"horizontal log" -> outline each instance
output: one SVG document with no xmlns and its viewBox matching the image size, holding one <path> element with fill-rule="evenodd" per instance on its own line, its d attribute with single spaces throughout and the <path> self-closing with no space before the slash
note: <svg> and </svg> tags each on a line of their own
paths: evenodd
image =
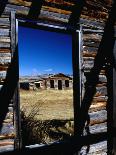
<svg viewBox="0 0 116 155">
<path fill-rule="evenodd" d="M 53 1 L 51 2 L 47 2 L 47 0 L 43 2 L 42 10 L 49 10 L 51 12 L 55 12 L 63 14 L 70 14 L 72 9 L 72 5 L 69 5 L 69 3 L 66 3 L 66 2 L 58 4 L 59 3 L 54 3 Z M 10 0 L 8 1 L 10 5 L 11 4 L 25 7 L 29 7 L 30 8 L 32 4 L 32 2 L 30 2 L 19 0 Z"/>
<path fill-rule="evenodd" d="M 0 36 L 9 36 L 10 32 L 10 30 L 8 29 L 0 29 Z"/>
<path fill-rule="evenodd" d="M 10 26 L 10 22 L 9 18 L 0 18 L 0 27 L 2 25 L 6 26 Z"/>
<path fill-rule="evenodd" d="M 14 142 L 7 141 L 5 142 L 0 142 L 0 147 L 2 146 L 13 145 L 14 145 Z M 1 149 L 2 148 L 0 148 L 0 149 Z"/>
<path fill-rule="evenodd" d="M 94 53 L 92 52 L 97 53 L 98 49 L 99 48 L 93 47 L 84 46 L 83 49 L 84 51 L 82 52 L 85 52 Z"/>
<path fill-rule="evenodd" d="M 0 44 L 1 42 L 4 43 L 10 43 L 11 39 L 10 41 L 10 37 L 1 37 L 0 35 Z"/>
<path fill-rule="evenodd" d="M 3 52 L 5 53 L 0 53 L 0 58 L 6 58 L 4 57 L 8 58 L 11 58 L 11 53 L 7 53 Z"/>
<path fill-rule="evenodd" d="M 13 124 L 13 121 L 9 123 L 4 123 L 2 124 L 2 128 L 0 132 L 0 139 L 3 139 L 14 138 L 14 134 L 15 132 Z"/>
<path fill-rule="evenodd" d="M 83 28 L 83 33 L 85 33 L 85 34 L 89 32 L 90 33 L 101 33 L 101 35 L 104 31 L 105 30 L 96 29 L 96 30 L 88 28 L 87 30 L 87 28 Z"/>
<path fill-rule="evenodd" d="M 86 41 L 93 41 L 100 42 L 102 38 L 102 35 L 98 34 L 84 34 L 83 36 L 83 40 Z"/>
<path fill-rule="evenodd" d="M 54 21 L 54 19 L 60 21 L 64 22 L 68 22 L 69 15 L 65 15 L 60 13 L 52 12 L 44 10 L 41 10 L 39 17 L 40 18 L 46 18 L 44 17 L 48 18 L 52 18 Z M 17 12 L 17 14 L 23 15 L 27 16 L 29 14 L 29 10 L 31 10 L 27 7 L 19 6 L 8 4 L 7 5 L 5 9 L 6 11 L 10 11 L 9 12 L 13 10 Z"/>
<path fill-rule="evenodd" d="M 108 103 L 104 102 L 92 102 L 92 104 L 89 109 L 89 112 L 92 112 L 90 113 L 102 110 L 106 110 L 106 104 Z"/>
<path fill-rule="evenodd" d="M 4 123 L 12 123 L 13 121 L 13 119 L 6 119 L 5 118 Z"/>
<path fill-rule="evenodd" d="M 8 111 L 12 113 L 13 113 L 13 108 L 11 104 L 8 108 Z"/>
<path fill-rule="evenodd" d="M 6 76 L 6 71 L 1 71 L 0 69 L 0 79 L 4 79 Z"/>
<path fill-rule="evenodd" d="M 80 24 L 83 26 L 81 27 L 85 26 L 85 25 L 90 27 L 90 25 L 93 29 L 93 27 L 99 29 L 103 29 L 104 27 L 104 22 L 100 22 L 93 20 L 81 18 L 80 20 Z"/>
<path fill-rule="evenodd" d="M 107 132 L 107 123 L 105 122 L 106 123 L 96 124 L 91 126 L 90 125 L 88 129 L 90 134 L 95 134 L 105 132 Z M 83 134 L 85 135 L 89 134 L 87 133 L 88 131 L 87 132 L 85 128 Z"/>
<path fill-rule="evenodd" d="M 93 57 L 87 57 L 83 56 L 83 61 L 86 61 L 84 62 L 88 61 L 92 61 L 92 62 L 96 59 Z"/>
<path fill-rule="evenodd" d="M 87 41 L 89 40 L 83 42 L 84 47 L 85 46 L 94 47 L 98 48 L 100 44 L 99 42 L 91 41 Z"/>
<path fill-rule="evenodd" d="M 0 65 L 7 65 L 11 63 L 11 57 L 0 57 Z"/>
<path fill-rule="evenodd" d="M 0 141 L 2 141 L 8 139 L 14 139 L 15 138 L 15 134 L 13 133 L 10 134 L 9 132 L 9 135 L 5 134 L 7 135 L 2 135 L 1 133 L 0 137 Z"/>
<path fill-rule="evenodd" d="M 52 6 L 58 8 L 61 6 L 61 10 L 63 7 L 64 11 L 66 8 L 66 11 L 68 7 L 69 8 L 74 5 L 73 3 L 64 1 L 55 1 L 51 0 L 53 1 L 49 0 L 45 0 L 43 3 L 43 7 L 48 6 Z M 8 0 L 9 3 L 19 5 L 30 7 L 32 5 L 32 1 L 30 1 L 24 0 L 26 1 L 22 0 Z"/>
<path fill-rule="evenodd" d="M 9 49 L 2 48 L 1 50 L 0 48 L 0 53 L 11 53 L 11 50 Z"/>
<path fill-rule="evenodd" d="M 105 83 L 107 82 L 107 77 L 104 75 L 99 75 L 99 80 L 102 84 L 102 82 Z"/>
<path fill-rule="evenodd" d="M 105 86 L 101 87 L 96 87 L 96 93 L 100 95 L 95 95 L 98 96 L 103 96 L 107 95 L 107 87 Z"/>
<path fill-rule="evenodd" d="M 13 113 L 12 112 L 8 112 L 5 118 L 7 121 L 7 119 L 11 119 L 12 121 L 13 117 Z"/>
<path fill-rule="evenodd" d="M 11 151 L 15 150 L 14 149 L 14 144 L 10 144 L 9 142 L 9 145 L 5 145 L 0 147 L 0 151 L 1 153 Z M 7 142 L 7 144 L 8 144 L 8 143 Z"/>
<path fill-rule="evenodd" d="M 94 96 L 93 99 L 94 104 L 95 103 L 100 102 L 107 102 L 108 98 L 107 96 Z"/>
<path fill-rule="evenodd" d="M 10 43 L 4 43 L 0 42 L 0 48 L 10 48 Z"/>
<path fill-rule="evenodd" d="M 92 57 L 94 57 L 95 59 L 95 57 L 97 53 L 98 52 L 88 52 L 90 51 L 86 52 L 88 51 L 83 51 L 82 55 L 84 56 L 82 57 L 89 57 L 87 58 Z"/>
<path fill-rule="evenodd" d="M 100 143 L 93 144 L 87 147 L 88 146 L 83 146 L 80 152 L 82 155 L 88 154 L 89 155 L 103 155 L 107 154 L 107 141 L 102 141 L 104 142 L 98 142 Z"/>
<path fill-rule="evenodd" d="M 97 124 L 99 124 L 107 121 L 107 111 L 105 110 L 100 110 L 100 111 L 89 113 L 90 119 L 90 125 Z"/>
<path fill-rule="evenodd" d="M 3 65 L 0 64 L 0 78 L 2 76 L 1 73 L 1 71 L 7 71 L 8 67 L 9 66 Z"/>
</svg>

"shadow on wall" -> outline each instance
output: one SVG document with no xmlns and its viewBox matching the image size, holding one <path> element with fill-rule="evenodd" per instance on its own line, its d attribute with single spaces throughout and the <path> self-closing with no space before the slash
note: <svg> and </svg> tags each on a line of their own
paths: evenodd
<svg viewBox="0 0 116 155">
<path fill-rule="evenodd" d="M 78 115 L 79 117 L 77 123 L 77 133 L 82 136 L 86 121 L 88 126 L 90 120 L 89 118 L 88 111 L 90 106 L 92 102 L 93 97 L 96 91 L 96 86 L 99 80 L 99 74 L 103 66 L 107 67 L 106 68 L 105 70 L 107 78 L 108 99 L 107 104 L 107 110 L 108 116 L 107 121 L 108 133 L 112 133 L 112 126 L 113 120 L 112 116 L 113 106 L 113 95 L 112 97 L 113 91 L 113 84 L 112 86 L 113 78 L 113 69 L 115 62 L 113 61 L 114 59 L 113 52 L 115 40 L 114 35 L 114 27 L 116 19 L 115 13 L 116 9 L 116 2 L 114 2 L 114 3 L 109 14 L 109 17 L 107 21 L 104 29 L 104 33 L 98 49 L 98 53 L 97 54 L 94 62 L 94 66 L 91 70 L 86 77 L 87 79 L 85 85 L 85 92 L 83 100 L 81 105 L 80 112 Z M 112 136 L 109 134 L 108 138 L 107 136 L 108 146 L 108 154 L 111 154 L 112 148 Z M 89 133 L 89 129 L 87 129 L 88 131 L 88 135 Z M 89 149 L 88 150 L 89 152 Z"/>
<path fill-rule="evenodd" d="M 13 98 L 13 97 L 18 85 L 18 78 L 19 80 L 18 76 L 19 78 L 18 73 L 18 59 L 17 52 L 15 52 L 13 57 L 11 61 L 11 63 L 8 68 L 6 78 L 4 82 L 3 86 L 0 91 L 0 95 L 1 105 L 2 105 L 0 109 L 0 129 L 2 128 L 2 124 L 5 118 L 8 111 L 8 108 L 10 103 Z"/>
</svg>

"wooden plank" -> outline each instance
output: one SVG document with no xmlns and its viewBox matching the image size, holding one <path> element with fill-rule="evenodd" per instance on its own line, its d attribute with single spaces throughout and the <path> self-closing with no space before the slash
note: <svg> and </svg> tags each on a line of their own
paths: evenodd
<svg viewBox="0 0 116 155">
<path fill-rule="evenodd" d="M 95 102 L 92 102 L 92 104 L 89 109 L 89 112 L 92 112 L 90 113 L 102 110 L 106 110 L 106 104 L 108 103 L 104 102 L 97 102 L 95 105 Z"/>
<path fill-rule="evenodd" d="M 0 139 L 2 140 L 3 139 L 14 138 L 15 136 L 14 132 L 15 134 L 13 123 L 13 121 L 12 121 L 8 123 L 3 123 L 2 130 L 1 128 L 0 135 Z"/>
<path fill-rule="evenodd" d="M 82 147 L 81 152 L 80 150 L 81 155 L 86 155 L 84 154 L 91 155 L 106 155 L 107 153 L 107 141 L 102 141 L 104 142 L 101 142 L 91 145 L 87 147 L 87 146 Z"/>
<path fill-rule="evenodd" d="M 0 57 L 0 65 L 9 65 L 11 62 L 11 57 Z"/>
<path fill-rule="evenodd" d="M 0 58 L 6 58 L 4 57 L 11 59 L 11 53 L 0 53 Z"/>
<path fill-rule="evenodd" d="M 19 96 L 19 92 L 18 81 L 17 81 L 15 90 L 13 99 L 14 111 L 14 121 L 15 137 L 15 143 L 14 148 L 17 149 L 21 148 L 21 127 L 20 112 L 20 107 Z M 18 61 L 18 40 L 17 36 L 18 38 L 17 34 L 18 36 L 16 29 L 17 27 L 15 26 L 18 26 L 16 22 L 16 18 L 15 15 L 16 15 L 14 11 L 12 11 L 11 14 L 11 44 L 12 58 L 13 58 L 15 54 L 17 56 L 15 62 L 16 60 L 16 64 L 15 68 L 16 67 L 15 69 L 18 71 L 14 74 L 16 74 L 16 76 L 20 76 L 17 74 L 19 74 L 18 72 L 19 67 L 18 64 L 19 66 Z"/>
<path fill-rule="evenodd" d="M 64 22 L 68 22 L 69 15 L 67 15 L 51 12 L 47 11 L 43 10 L 45 11 L 41 10 L 41 12 L 39 16 L 40 20 L 41 19 L 49 18 L 48 19 L 50 18 L 52 21 L 56 20 Z M 30 10 L 28 7 L 16 6 L 8 4 L 5 9 L 5 10 L 10 12 L 11 11 L 13 10 L 17 12 L 18 15 L 19 13 L 20 17 L 22 15 L 27 16 L 29 14 L 29 10 Z"/>
<path fill-rule="evenodd" d="M 100 34 L 84 34 L 83 36 L 83 40 L 86 41 L 93 41 L 100 42 L 102 37 Z"/>
<path fill-rule="evenodd" d="M 100 110 L 100 111 L 89 113 L 90 119 L 90 125 L 97 124 L 99 124 L 107 121 L 107 111 L 105 110 Z"/>
<path fill-rule="evenodd" d="M 107 132 L 107 123 L 105 122 L 106 123 L 97 124 L 90 126 L 89 125 L 89 130 L 90 134 L 95 134 L 105 132 Z M 86 130 L 84 128 L 84 135 L 87 135 L 88 134 Z"/>
<path fill-rule="evenodd" d="M 1 37 L 0 35 L 0 44 L 1 42 L 4 43 L 10 43 L 10 37 Z"/>
<path fill-rule="evenodd" d="M 101 87 L 96 87 L 96 93 L 97 93 L 102 96 L 108 95 L 107 94 L 107 87 L 105 86 Z"/>
<path fill-rule="evenodd" d="M 97 53 L 98 49 L 99 48 L 93 47 L 84 46 L 84 50 L 83 48 L 84 51 L 82 52 L 87 52 L 94 53 L 92 52 Z"/>
<path fill-rule="evenodd" d="M 106 75 L 99 75 L 99 80 L 102 84 L 102 82 L 104 83 L 108 82 L 107 81 Z"/>
<path fill-rule="evenodd" d="M 107 102 L 108 97 L 106 96 L 94 96 L 93 98 L 93 102 L 105 102 L 106 101 Z"/>
<path fill-rule="evenodd" d="M 97 47 L 98 48 L 100 44 L 100 42 L 92 41 L 87 41 L 89 40 L 83 42 L 84 47 L 85 46 L 92 47 Z"/>
<path fill-rule="evenodd" d="M 90 25 L 93 29 L 93 27 L 99 29 L 103 29 L 104 27 L 104 22 L 103 21 L 101 22 L 94 20 L 89 19 L 91 18 L 87 19 L 82 18 L 80 19 L 80 23 L 82 26 L 86 25 L 87 27 L 87 24 L 90 28 Z M 83 17 L 83 16 L 82 15 L 82 17 Z"/>
<path fill-rule="evenodd" d="M 83 57 L 94 57 L 95 59 L 95 57 L 97 53 L 98 52 L 88 52 L 90 51 L 86 52 L 88 51 L 83 51 Z"/>
<path fill-rule="evenodd" d="M 96 29 L 96 30 L 88 28 L 87 30 L 87 28 L 83 28 L 83 33 L 103 33 L 105 31 L 98 29 Z"/>
<path fill-rule="evenodd" d="M 1 71 L 0 69 L 0 78 L 3 79 L 6 77 L 6 71 Z"/>
<path fill-rule="evenodd" d="M 1 71 L 7 71 L 8 67 L 9 66 L 0 65 L 0 77 L 1 75 Z"/>
<path fill-rule="evenodd" d="M 0 53 L 11 53 L 11 50 L 9 49 L 0 49 Z"/>
<path fill-rule="evenodd" d="M 10 48 L 10 44 L 9 43 L 5 43 L 4 41 L 4 43 L 0 42 L 0 48 Z"/>
<path fill-rule="evenodd" d="M 7 26 L 11 25 L 10 24 L 9 18 L 0 18 L 0 27 L 2 25 Z"/>
<path fill-rule="evenodd" d="M 60 9 L 64 10 L 68 10 L 69 11 L 70 10 L 71 12 L 72 6 L 75 4 L 63 1 L 55 1 L 45 0 L 43 3 L 43 7 L 42 5 L 43 10 L 47 5 L 48 8 L 48 6 L 54 9 L 55 7 L 56 10 L 60 8 Z M 24 6 L 29 7 L 32 5 L 32 1 L 28 2 L 30 1 L 16 0 L 9 0 L 7 1 L 11 4 L 20 5 Z"/>
<path fill-rule="evenodd" d="M 15 150 L 14 149 L 14 144 L 13 140 L 6 140 L 2 142 L 0 142 L 0 153 L 11 151 Z"/>
<path fill-rule="evenodd" d="M 1 29 L 0 27 L 0 36 L 9 36 L 10 32 L 10 30 L 8 29 Z"/>
<path fill-rule="evenodd" d="M 13 145 L 14 144 L 14 140 L 12 139 L 7 139 L 5 140 L 0 140 L 0 146 Z"/>
</svg>

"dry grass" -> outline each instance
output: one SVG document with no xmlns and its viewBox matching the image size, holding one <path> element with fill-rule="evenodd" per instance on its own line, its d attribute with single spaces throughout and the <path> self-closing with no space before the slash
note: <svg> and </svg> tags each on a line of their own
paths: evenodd
<svg viewBox="0 0 116 155">
<path fill-rule="evenodd" d="M 73 100 L 72 102 L 73 96 L 73 91 L 71 90 L 39 90 L 35 91 L 31 90 L 27 91 L 23 90 L 20 90 L 21 109 L 26 112 L 24 113 L 27 115 L 33 110 L 32 108 L 34 107 L 38 109 L 38 113 L 36 114 L 35 118 L 41 120 L 52 120 L 54 119 L 59 120 L 72 120 L 73 118 Z"/>
<path fill-rule="evenodd" d="M 28 145 L 36 143 L 47 143 L 52 142 L 58 140 L 62 140 L 68 138 L 72 135 L 73 135 L 73 121 L 70 120 L 73 120 L 73 101 L 72 103 L 73 94 L 72 90 L 43 90 L 31 91 L 20 90 L 20 94 L 22 117 L 22 132 L 23 146 Z"/>
</svg>

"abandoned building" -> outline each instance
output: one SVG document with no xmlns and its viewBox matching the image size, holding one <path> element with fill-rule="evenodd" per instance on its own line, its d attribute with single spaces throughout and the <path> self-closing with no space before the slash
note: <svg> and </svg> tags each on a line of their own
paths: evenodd
<svg viewBox="0 0 116 155">
<path fill-rule="evenodd" d="M 72 89 L 73 87 L 73 81 L 72 77 L 64 75 L 65 74 L 60 73 L 58 74 L 54 74 L 56 75 L 49 76 L 46 78 L 42 78 L 38 80 L 37 79 L 32 81 L 32 80 L 25 81 L 19 82 L 20 86 L 21 89 L 30 90 L 45 89 L 56 89 L 61 90 Z"/>
<path fill-rule="evenodd" d="M 16 155 L 17 153 L 13 150 L 22 150 L 30 152 L 35 155 L 37 154 L 41 155 L 45 151 L 46 155 L 50 154 L 53 155 L 57 154 L 70 155 L 77 154 L 78 150 L 81 155 L 88 154 L 90 155 L 95 154 L 103 155 L 101 154 L 116 155 L 116 134 L 112 133 L 113 129 L 116 130 L 116 56 L 116 0 L 40 0 L 1 0 L 0 3 L 0 105 L 1 103 L 0 112 L 0 152 L 11 151 L 11 155 Z M 74 73 L 73 71 L 74 99 L 74 136 L 71 142 L 57 143 L 36 148 L 36 149 L 29 146 L 26 149 L 22 148 L 21 134 L 20 105 L 19 94 L 18 96 L 19 89 L 18 85 L 19 79 L 18 64 L 18 52 L 17 48 L 18 44 L 17 36 L 18 30 L 18 22 L 28 27 L 32 25 L 35 28 L 40 27 L 46 27 L 52 31 L 52 29 L 58 29 L 58 31 L 65 30 L 72 34 L 73 50 L 72 49 L 73 57 L 73 65 Z M 47 79 L 46 84 L 47 88 L 59 89 L 72 88 L 72 79 L 63 75 L 56 75 Z M 35 82 L 36 87 L 42 87 L 42 81 L 40 82 Z M 83 100 L 80 99 L 81 93 L 84 94 Z M 82 134 L 85 130 L 86 135 Z M 29 85 L 27 83 L 26 89 Z M 19 154 L 24 154 L 19 152 Z"/>
<path fill-rule="evenodd" d="M 45 79 L 46 83 L 46 84 L 47 89 L 56 89 L 60 90 L 65 89 L 72 89 L 73 85 L 73 81 L 72 78 L 61 73 L 57 74 L 56 74 Z"/>
</svg>

